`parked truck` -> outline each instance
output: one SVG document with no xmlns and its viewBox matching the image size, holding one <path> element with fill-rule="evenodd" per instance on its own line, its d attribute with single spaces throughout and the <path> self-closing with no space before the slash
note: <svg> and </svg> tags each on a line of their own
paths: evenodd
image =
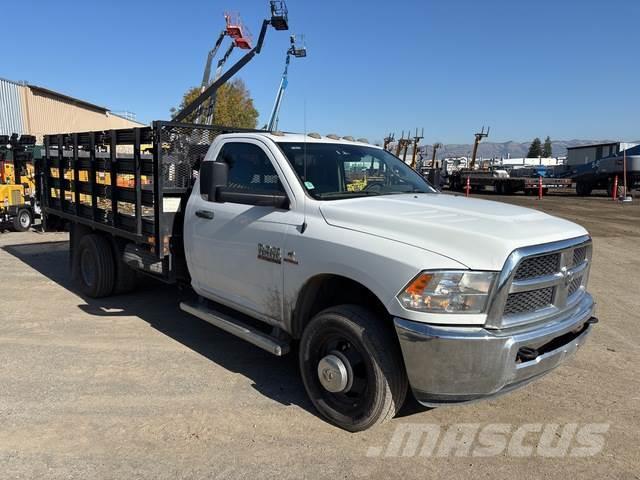
<svg viewBox="0 0 640 480">
<path fill-rule="evenodd" d="M 589 196 L 594 189 L 606 189 L 608 196 L 621 196 L 627 193 L 623 191 L 625 186 L 625 173 L 627 192 L 640 187 L 640 146 L 634 146 L 625 150 L 606 157 L 596 159 L 584 164 L 569 164 L 558 167 L 557 172 L 558 176 L 571 177 L 576 184 L 576 193 L 580 196 Z M 618 191 L 614 193 L 616 186 Z"/>
<path fill-rule="evenodd" d="M 455 191 L 463 191 L 468 181 L 470 189 L 474 191 L 480 191 L 488 187 L 492 188 L 496 193 L 509 195 L 521 191 L 527 194 L 534 194 L 538 192 L 541 182 L 544 195 L 551 189 L 567 189 L 572 187 L 572 181 L 568 178 L 558 178 L 532 174 L 532 172 L 520 172 L 516 169 L 509 172 L 505 169 L 491 168 L 478 170 L 468 169 L 463 169 L 455 171 L 449 176 L 449 187 Z"/>
<path fill-rule="evenodd" d="M 71 272 L 84 295 L 102 297 L 132 290 L 137 272 L 184 287 L 185 297 L 179 308 L 278 356 L 296 349 L 302 381 L 313 404 L 324 418 L 347 431 L 361 431 L 394 417 L 410 391 L 423 406 L 455 404 L 493 397 L 527 384 L 561 364 L 583 344 L 595 325 L 593 297 L 586 291 L 592 254 L 590 235 L 579 225 L 536 211 L 505 204 L 440 193 L 413 170 L 384 149 L 346 138 L 231 129 L 155 121 L 152 127 L 46 136 L 40 175 L 45 228 L 69 227 Z M 362 179 L 352 177 L 360 170 Z"/>
</svg>

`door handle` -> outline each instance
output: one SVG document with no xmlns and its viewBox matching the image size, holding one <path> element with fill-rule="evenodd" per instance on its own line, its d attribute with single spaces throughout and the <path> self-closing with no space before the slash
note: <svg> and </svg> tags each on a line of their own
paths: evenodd
<svg viewBox="0 0 640 480">
<path fill-rule="evenodd" d="M 195 213 L 196 216 L 205 219 L 213 219 L 214 217 L 214 213 L 213 211 L 205 210 L 197 210 Z"/>
</svg>

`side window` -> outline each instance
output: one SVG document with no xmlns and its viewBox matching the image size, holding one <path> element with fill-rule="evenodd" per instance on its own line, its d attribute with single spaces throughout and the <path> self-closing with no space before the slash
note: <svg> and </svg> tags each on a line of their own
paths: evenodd
<svg viewBox="0 0 640 480">
<path fill-rule="evenodd" d="M 239 143 L 226 143 L 221 150 L 216 161 L 223 161 L 229 165 L 228 187 L 235 190 L 246 191 L 280 192 L 284 191 L 278 177 L 277 173 L 268 157 L 262 148 L 254 144 L 237 142 Z"/>
</svg>

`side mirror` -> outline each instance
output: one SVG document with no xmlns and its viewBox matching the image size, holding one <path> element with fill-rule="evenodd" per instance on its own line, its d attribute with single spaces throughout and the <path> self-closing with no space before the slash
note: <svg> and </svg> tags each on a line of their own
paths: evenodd
<svg viewBox="0 0 640 480">
<path fill-rule="evenodd" d="M 289 200 L 285 193 L 280 192 L 258 191 L 239 191 L 222 187 L 217 188 L 216 200 L 219 202 L 228 202 L 248 205 L 273 207 L 279 209 L 288 209 L 290 204 Z"/>
<path fill-rule="evenodd" d="M 200 194 L 204 196 L 206 200 L 214 202 L 216 199 L 216 192 L 219 187 L 226 187 L 228 179 L 229 167 L 227 163 L 210 161 L 204 161 L 201 165 L 199 176 L 200 180 Z"/>
</svg>

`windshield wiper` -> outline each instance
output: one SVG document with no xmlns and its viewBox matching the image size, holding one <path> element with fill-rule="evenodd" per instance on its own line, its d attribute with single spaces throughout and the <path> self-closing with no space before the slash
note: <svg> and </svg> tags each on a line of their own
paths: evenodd
<svg viewBox="0 0 640 480">
<path fill-rule="evenodd" d="M 316 195 L 319 199 L 326 198 L 338 198 L 342 197 L 347 198 L 361 196 L 376 196 L 381 194 L 380 192 L 368 191 L 345 191 L 341 192 L 329 192 L 317 194 Z"/>
</svg>

